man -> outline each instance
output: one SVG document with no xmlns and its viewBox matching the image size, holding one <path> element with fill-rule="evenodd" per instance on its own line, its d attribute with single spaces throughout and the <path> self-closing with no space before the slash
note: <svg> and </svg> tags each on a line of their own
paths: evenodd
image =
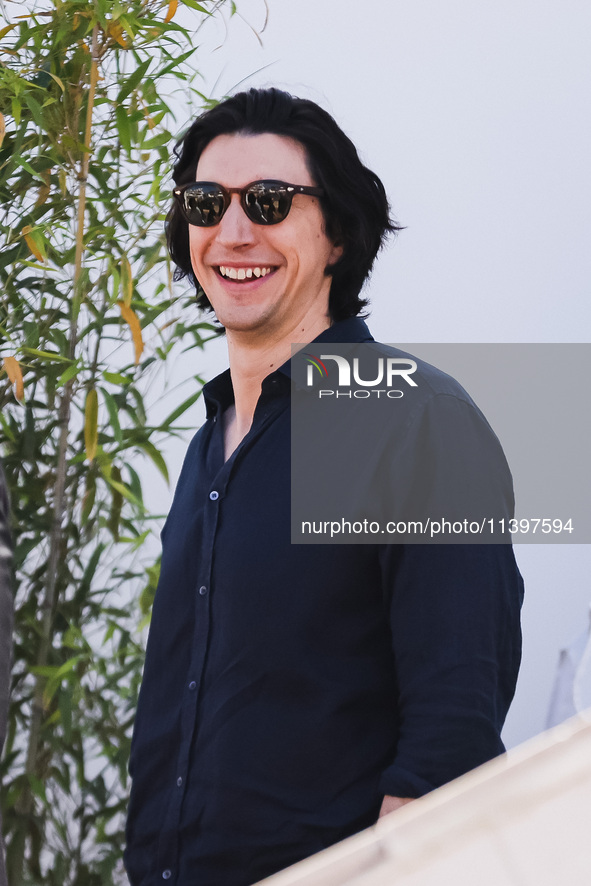
<svg viewBox="0 0 591 886">
<path fill-rule="evenodd" d="M 9 527 L 9 506 L 3 471 L 0 465 L 0 753 L 1 753 L 6 733 L 10 680 L 12 640 L 13 602 L 10 579 L 11 545 Z M 1 832 L 1 815 L 0 817 L 0 886 L 6 886 L 6 874 L 4 860 L 4 850 Z"/>
<path fill-rule="evenodd" d="M 503 751 L 499 733 L 514 690 L 520 651 L 518 616 L 522 585 L 509 545 L 290 545 L 290 344 L 313 343 L 321 349 L 335 343 L 373 341 L 359 314 L 365 303 L 359 293 L 391 224 L 384 189 L 333 119 L 315 104 L 270 88 L 236 95 L 197 119 L 177 148 L 175 202 L 168 218 L 168 243 L 179 273 L 195 283 L 201 307 L 211 306 L 226 332 L 231 368 L 206 386 L 207 420 L 190 445 L 164 532 L 161 577 L 155 600 L 131 756 L 132 789 L 125 860 L 132 886 L 147 886 L 164 880 L 182 886 L 246 886 L 372 824 L 376 819 Z M 454 380 L 432 370 L 432 384 L 454 386 L 449 396 L 482 438 L 493 434 Z"/>
</svg>

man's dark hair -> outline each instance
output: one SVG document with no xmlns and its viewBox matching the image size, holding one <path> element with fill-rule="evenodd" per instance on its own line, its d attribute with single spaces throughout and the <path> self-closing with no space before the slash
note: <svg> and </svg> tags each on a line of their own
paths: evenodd
<svg viewBox="0 0 591 886">
<path fill-rule="evenodd" d="M 330 316 L 335 321 L 358 315 L 368 302 L 359 295 L 377 254 L 388 232 L 401 230 L 390 217 L 387 197 L 381 180 L 362 163 L 352 142 L 339 127 L 333 117 L 312 101 L 295 97 L 274 87 L 238 93 L 217 105 L 197 118 L 174 149 L 177 161 L 172 171 L 176 186 L 194 181 L 199 158 L 208 144 L 219 135 L 241 133 L 249 135 L 269 133 L 291 138 L 302 144 L 306 150 L 310 172 L 316 185 L 325 191 L 320 199 L 327 237 L 344 248 L 342 256 L 325 270 L 332 276 L 329 305 Z M 167 216 L 167 241 L 170 254 L 176 264 L 175 279 L 189 278 L 197 289 L 199 306 L 205 309 L 211 306 L 192 269 L 189 250 L 188 224 L 174 202 Z"/>
</svg>

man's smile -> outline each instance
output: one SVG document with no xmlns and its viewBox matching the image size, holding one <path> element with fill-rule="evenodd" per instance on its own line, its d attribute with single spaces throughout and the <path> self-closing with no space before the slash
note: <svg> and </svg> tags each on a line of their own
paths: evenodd
<svg viewBox="0 0 591 886">
<path fill-rule="evenodd" d="M 230 266 L 220 265 L 217 269 L 219 275 L 224 278 L 236 281 L 250 280 L 254 278 L 263 278 L 277 269 L 276 266 L 265 266 L 261 265 L 253 266 Z"/>
</svg>

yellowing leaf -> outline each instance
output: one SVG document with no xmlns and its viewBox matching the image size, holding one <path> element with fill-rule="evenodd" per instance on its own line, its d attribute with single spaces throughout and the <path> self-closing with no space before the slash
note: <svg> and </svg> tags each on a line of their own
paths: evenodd
<svg viewBox="0 0 591 886">
<path fill-rule="evenodd" d="M 39 207 L 44 204 L 47 200 L 49 196 L 50 192 L 50 185 L 42 185 L 39 190 L 38 196 L 34 207 Z M 43 260 L 43 258 L 40 259 Z"/>
<path fill-rule="evenodd" d="M 124 32 L 122 26 L 117 22 L 111 22 L 109 25 L 107 30 L 109 35 L 123 48 L 127 48 L 128 44 L 124 37 Z"/>
<path fill-rule="evenodd" d="M 4 38 L 11 30 L 17 26 L 17 22 L 14 22 L 5 27 L 0 30 L 0 40 Z"/>
<path fill-rule="evenodd" d="M 20 401 L 24 401 L 24 386 L 22 372 L 18 360 L 12 356 L 3 358 L 3 367 L 11 383 L 15 385 L 15 396 Z"/>
<path fill-rule="evenodd" d="M 166 24 L 167 23 L 172 20 L 176 12 L 178 5 L 178 0 L 170 0 L 167 12 L 164 20 Z"/>
<path fill-rule="evenodd" d="M 123 256 L 121 262 L 121 282 L 123 294 L 123 301 L 125 305 L 129 307 L 131 303 L 133 292 L 133 278 L 130 263 L 126 256 Z"/>
<path fill-rule="evenodd" d="M 4 116 L 0 113 L 0 147 L 1 147 L 6 133 L 5 122 Z"/>
<path fill-rule="evenodd" d="M 58 171 L 58 180 L 60 185 L 60 189 L 62 196 L 66 196 L 68 192 L 67 185 L 67 176 L 66 171 L 61 167 Z"/>
<path fill-rule="evenodd" d="M 139 319 L 131 307 L 127 306 L 123 301 L 119 301 L 118 304 L 123 318 L 129 326 L 132 334 L 135 351 L 135 364 L 138 366 L 144 346 Z"/>
<path fill-rule="evenodd" d="M 95 457 L 98 444 L 98 397 L 95 389 L 91 389 L 87 394 L 85 406 L 85 421 L 84 432 L 86 456 L 89 462 L 92 462 Z"/>
<path fill-rule="evenodd" d="M 48 72 L 50 77 L 55 81 L 60 88 L 62 92 L 65 92 L 65 87 L 63 81 L 59 77 L 55 75 L 50 72 Z"/>
<path fill-rule="evenodd" d="M 47 170 L 47 171 L 43 173 L 43 178 L 45 183 L 40 187 L 38 195 L 35 206 L 38 207 L 44 204 L 47 200 L 49 196 L 51 189 L 50 185 L 51 177 L 51 170 Z"/>
<path fill-rule="evenodd" d="M 38 261 L 43 262 L 45 257 L 41 249 L 40 244 L 35 236 L 33 227 L 30 224 L 22 228 L 22 234 L 29 249 Z"/>
</svg>

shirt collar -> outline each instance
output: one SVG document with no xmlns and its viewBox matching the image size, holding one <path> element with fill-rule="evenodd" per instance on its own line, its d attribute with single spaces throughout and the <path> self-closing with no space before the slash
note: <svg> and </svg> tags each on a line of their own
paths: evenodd
<svg viewBox="0 0 591 886">
<path fill-rule="evenodd" d="M 365 322 L 360 317 L 353 317 L 342 321 L 338 321 L 326 329 L 309 344 L 338 343 L 347 344 L 374 340 Z M 277 370 L 291 379 L 291 360 L 288 360 Z"/>
<path fill-rule="evenodd" d="M 374 341 L 366 323 L 360 317 L 352 317 L 335 323 L 326 329 L 309 344 L 336 343 L 346 343 L 369 342 Z M 229 368 L 203 386 L 203 393 L 206 403 L 208 419 L 229 407 L 235 400 Z M 279 374 L 291 380 L 291 360 L 287 360 L 284 364 L 266 378 L 268 379 Z"/>
</svg>

